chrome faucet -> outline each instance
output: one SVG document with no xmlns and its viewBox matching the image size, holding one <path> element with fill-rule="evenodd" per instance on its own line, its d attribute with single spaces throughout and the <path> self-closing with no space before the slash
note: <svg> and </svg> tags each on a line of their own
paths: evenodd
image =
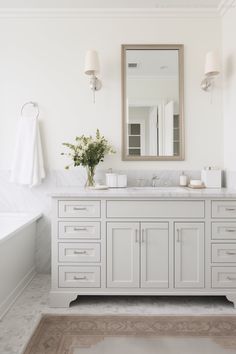
<svg viewBox="0 0 236 354">
<path fill-rule="evenodd" d="M 152 177 L 152 187 L 156 187 L 157 185 L 156 184 L 158 183 L 156 182 L 160 180 L 160 177 L 159 177 L 155 175 L 155 176 Z"/>
</svg>

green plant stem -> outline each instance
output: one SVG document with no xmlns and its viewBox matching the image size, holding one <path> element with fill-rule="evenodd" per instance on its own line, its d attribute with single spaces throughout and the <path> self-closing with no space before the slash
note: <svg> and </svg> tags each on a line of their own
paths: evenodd
<svg viewBox="0 0 236 354">
<path fill-rule="evenodd" d="M 88 166 L 86 167 L 87 173 L 87 180 L 85 186 L 86 187 L 93 187 L 95 186 L 95 182 L 94 178 L 95 174 L 95 170 L 96 166 Z"/>
</svg>

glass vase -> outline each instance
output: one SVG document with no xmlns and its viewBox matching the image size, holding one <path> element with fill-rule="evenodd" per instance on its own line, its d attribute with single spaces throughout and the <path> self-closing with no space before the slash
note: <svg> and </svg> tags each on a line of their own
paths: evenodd
<svg viewBox="0 0 236 354">
<path fill-rule="evenodd" d="M 87 173 L 87 180 L 85 186 L 86 187 L 93 187 L 95 186 L 95 182 L 94 178 L 95 174 L 95 167 L 86 166 L 88 167 L 86 167 Z"/>
</svg>

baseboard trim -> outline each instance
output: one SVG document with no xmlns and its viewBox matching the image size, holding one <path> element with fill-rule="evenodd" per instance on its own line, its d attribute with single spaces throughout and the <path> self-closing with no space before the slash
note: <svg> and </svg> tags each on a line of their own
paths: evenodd
<svg viewBox="0 0 236 354">
<path fill-rule="evenodd" d="M 0 305 L 0 320 L 3 318 L 15 302 L 34 277 L 35 277 L 36 273 L 35 267 L 33 267 L 24 277 L 17 285 L 15 288 L 8 296 Z"/>
</svg>

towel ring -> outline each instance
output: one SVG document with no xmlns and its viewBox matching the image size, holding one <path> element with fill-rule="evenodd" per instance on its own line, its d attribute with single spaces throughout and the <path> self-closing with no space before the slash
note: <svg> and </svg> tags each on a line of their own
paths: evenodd
<svg viewBox="0 0 236 354">
<path fill-rule="evenodd" d="M 22 106 L 21 111 L 21 117 L 23 117 L 23 113 L 24 109 L 27 105 L 32 105 L 36 110 L 36 114 L 35 119 L 37 119 L 38 118 L 40 113 L 38 103 L 36 102 L 31 101 L 27 102 Z"/>
</svg>

